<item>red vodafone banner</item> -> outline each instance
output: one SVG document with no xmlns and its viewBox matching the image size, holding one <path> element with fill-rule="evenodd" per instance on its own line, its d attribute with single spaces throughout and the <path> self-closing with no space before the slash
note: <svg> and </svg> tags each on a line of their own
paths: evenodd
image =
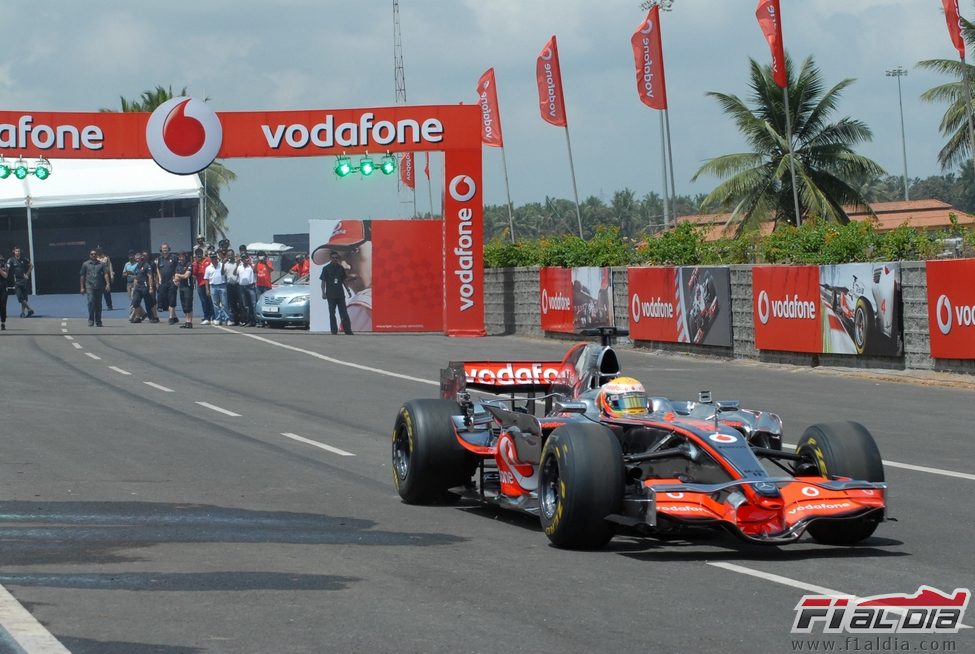
<svg viewBox="0 0 975 654">
<path fill-rule="evenodd" d="M 676 298 L 677 276 L 677 269 L 672 267 L 628 267 L 629 310 L 629 321 L 630 337 L 634 340 L 642 340 L 666 342 L 679 342 L 682 330 L 679 323 Z"/>
<path fill-rule="evenodd" d="M 494 69 L 490 68 L 479 79 L 477 88 L 478 100 L 482 115 L 482 126 L 481 139 L 483 144 L 492 147 L 503 147 L 503 138 Z"/>
<path fill-rule="evenodd" d="M 411 189 L 415 189 L 415 158 L 414 153 L 410 152 L 403 155 L 400 162 L 400 179 L 404 186 Z"/>
<path fill-rule="evenodd" d="M 631 37 L 631 42 L 636 70 L 637 91 L 641 102 L 653 109 L 662 110 L 667 109 L 666 85 L 665 81 L 661 33 L 659 26 L 659 5 L 654 5 L 645 19 Z"/>
<path fill-rule="evenodd" d="M 573 290 L 572 269 L 567 268 L 543 267 L 540 271 L 540 293 L 541 327 L 543 331 L 573 333 L 574 329 Z"/>
<path fill-rule="evenodd" d="M 782 30 L 781 13 L 779 0 L 759 0 L 756 12 L 756 17 L 769 46 L 772 58 L 772 70 L 775 83 L 781 88 L 786 88 L 788 84 Z"/>
<path fill-rule="evenodd" d="M 536 74 L 541 116 L 545 121 L 552 125 L 566 127 L 567 125 L 562 82 L 556 37 L 553 35 L 542 50 L 536 61 Z"/>
<path fill-rule="evenodd" d="M 755 331 L 755 344 L 757 349 L 818 353 L 823 352 L 823 334 L 820 316 L 820 272 L 818 266 L 755 266 L 752 270 L 753 302 L 753 316 Z"/>
<path fill-rule="evenodd" d="M 971 284 L 975 276 L 975 259 L 935 260 L 926 261 L 928 313 L 931 357 L 935 358 L 952 359 L 975 359 L 975 285 Z"/>
<path fill-rule="evenodd" d="M 452 336 L 481 336 L 485 335 L 483 291 L 483 198 L 480 183 L 482 171 L 479 134 L 475 149 L 452 152 L 445 160 L 445 184 L 443 228 L 444 302 L 444 323 Z"/>
<path fill-rule="evenodd" d="M 961 61 L 965 61 L 966 49 L 964 39 L 962 34 L 962 30 L 958 0 L 942 0 L 947 26 L 952 43 L 958 52 L 960 57 Z"/>
</svg>

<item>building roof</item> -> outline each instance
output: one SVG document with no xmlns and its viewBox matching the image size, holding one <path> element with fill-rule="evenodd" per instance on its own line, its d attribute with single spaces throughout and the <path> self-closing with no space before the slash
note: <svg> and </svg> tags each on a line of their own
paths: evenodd
<svg viewBox="0 0 975 654">
<path fill-rule="evenodd" d="M 950 215 L 955 214 L 959 225 L 975 226 L 975 215 L 963 212 L 942 201 L 934 199 L 921 200 L 871 203 L 870 207 L 877 216 L 875 224 L 876 229 L 881 232 L 890 231 L 904 224 L 919 230 L 932 231 L 951 227 Z M 705 241 L 711 241 L 734 238 L 737 224 L 727 224 L 732 213 L 713 213 L 678 217 L 677 221 L 690 223 L 705 229 Z M 863 221 L 871 219 L 867 210 L 861 207 L 846 206 L 844 209 L 851 220 Z M 774 225 L 770 222 L 763 222 L 759 228 L 760 235 L 765 236 L 773 231 Z"/>
<path fill-rule="evenodd" d="M 0 208 L 25 207 L 29 197 L 32 208 L 155 201 L 200 198 L 201 185 L 198 175 L 175 175 L 164 170 L 151 160 L 103 160 L 51 159 L 52 173 L 47 179 L 41 180 L 30 174 L 22 181 L 12 176 L 0 181 Z"/>
</svg>

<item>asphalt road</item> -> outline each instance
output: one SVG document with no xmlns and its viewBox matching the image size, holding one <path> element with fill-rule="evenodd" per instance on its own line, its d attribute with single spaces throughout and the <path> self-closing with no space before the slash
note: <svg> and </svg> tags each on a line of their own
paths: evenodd
<svg viewBox="0 0 975 654">
<path fill-rule="evenodd" d="M 392 486 L 388 443 L 396 410 L 405 399 L 437 396 L 438 368 L 449 359 L 561 359 L 566 344 L 517 338 L 449 339 L 434 335 L 323 336 L 294 331 L 203 328 L 189 330 L 109 319 L 100 331 L 79 320 L 12 318 L 0 338 L 0 376 L 4 410 L 0 446 L 0 583 L 15 599 L 0 601 L 0 650 L 53 652 L 42 645 L 17 649 L 15 635 L 45 630 L 70 651 L 131 654 L 191 652 L 794 652 L 794 606 L 809 588 L 819 587 L 860 596 L 913 592 L 922 584 L 946 590 L 975 587 L 972 564 L 975 476 L 974 392 L 795 369 L 620 350 L 624 371 L 643 380 L 651 394 L 688 398 L 707 388 L 717 397 L 780 413 L 793 444 L 808 423 L 839 419 L 860 420 L 874 433 L 886 461 L 893 521 L 883 524 L 872 539 L 855 548 L 826 547 L 806 539 L 785 547 L 752 547 L 718 534 L 674 542 L 617 537 L 604 552 L 573 552 L 552 548 L 533 519 L 469 505 L 421 507 L 402 505 Z M 900 639 L 900 646 L 962 652 L 975 652 L 975 636 L 970 628 L 958 634 Z M 25 608 L 45 629 L 15 620 L 18 606 Z"/>
</svg>

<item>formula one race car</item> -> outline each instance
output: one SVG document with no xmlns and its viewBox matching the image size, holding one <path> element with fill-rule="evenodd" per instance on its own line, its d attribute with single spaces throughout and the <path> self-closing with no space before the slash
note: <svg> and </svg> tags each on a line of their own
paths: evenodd
<svg viewBox="0 0 975 654">
<path fill-rule="evenodd" d="M 665 537 L 693 527 L 720 527 L 752 543 L 780 544 L 798 540 L 806 530 L 819 543 L 850 545 L 869 537 L 885 517 L 886 485 L 881 457 L 872 436 L 861 424 L 850 422 L 812 425 L 803 433 L 794 452 L 782 450 L 782 422 L 776 414 L 742 409 L 737 402 L 712 401 L 707 391 L 696 401 L 676 401 L 661 397 L 648 398 L 638 380 L 623 378 L 616 353 L 607 343 L 612 330 L 603 330 L 603 344 L 581 343 L 571 347 L 562 361 L 453 362 L 441 372 L 441 398 L 406 401 L 396 416 L 392 439 L 393 479 L 400 497 L 409 504 L 435 503 L 462 496 L 539 516 L 546 535 L 556 547 L 600 548 L 620 530 L 641 535 Z M 496 399 L 473 400 L 471 391 L 498 395 Z M 762 461 L 785 474 L 771 476 Z"/>
</svg>

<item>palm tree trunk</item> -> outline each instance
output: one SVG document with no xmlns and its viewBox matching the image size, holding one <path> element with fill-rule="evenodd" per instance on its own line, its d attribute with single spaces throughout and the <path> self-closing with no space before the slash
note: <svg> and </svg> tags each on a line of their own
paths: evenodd
<svg viewBox="0 0 975 654">
<path fill-rule="evenodd" d="M 783 89 L 786 125 L 786 133 L 789 151 L 790 170 L 791 174 L 793 195 L 796 217 L 796 226 L 801 227 L 801 220 L 795 171 L 794 160 L 794 153 L 791 128 L 791 119 L 789 105 L 788 87 Z"/>
</svg>

